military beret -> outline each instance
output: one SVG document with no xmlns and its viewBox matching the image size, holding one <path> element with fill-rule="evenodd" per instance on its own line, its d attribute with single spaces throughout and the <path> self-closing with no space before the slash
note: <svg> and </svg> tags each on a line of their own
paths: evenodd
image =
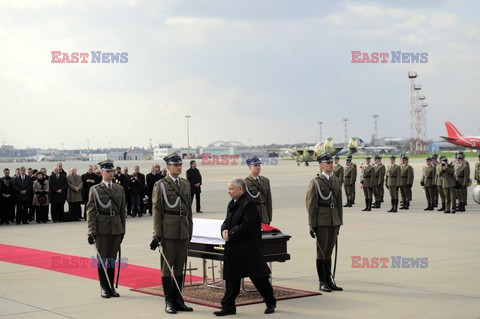
<svg viewBox="0 0 480 319">
<path fill-rule="evenodd" d="M 366 155 L 365 158 L 366 160 L 370 160 L 371 158 L 371 156 L 370 155 Z"/>
<path fill-rule="evenodd" d="M 402 154 L 401 158 L 407 160 L 408 160 L 408 156 L 407 156 L 404 154 Z"/>
<path fill-rule="evenodd" d="M 253 157 L 246 160 L 247 165 L 260 165 L 262 164 L 259 158 L 258 160 L 258 157 L 254 157 L 256 156 Z"/>
<path fill-rule="evenodd" d="M 442 160 L 442 162 L 448 162 L 448 159 L 445 157 L 443 157 Z"/>
<path fill-rule="evenodd" d="M 339 155 L 335 155 L 334 158 L 335 159 L 340 159 L 340 156 Z"/>
<path fill-rule="evenodd" d="M 438 154 L 434 153 L 431 157 L 431 158 L 436 160 L 438 158 Z"/>
<path fill-rule="evenodd" d="M 428 157 L 427 156 L 426 161 L 431 161 L 433 159 L 430 157 Z"/>
<path fill-rule="evenodd" d="M 113 161 L 112 161 L 108 159 L 106 160 L 98 163 L 100 169 L 105 171 L 114 170 L 114 168 Z"/>
<path fill-rule="evenodd" d="M 181 164 L 182 162 L 182 158 L 175 152 L 172 153 L 163 158 L 167 165 L 172 164 Z"/>
<path fill-rule="evenodd" d="M 395 155 L 391 155 L 390 158 L 391 159 L 396 159 L 396 156 Z"/>
<path fill-rule="evenodd" d="M 332 162 L 332 156 L 328 153 L 322 153 L 321 155 L 317 157 L 317 161 L 320 163 L 325 162 Z"/>
<path fill-rule="evenodd" d="M 459 159 L 463 160 L 465 158 L 464 154 L 460 154 L 460 153 L 457 155 L 457 159 Z"/>
<path fill-rule="evenodd" d="M 374 156 L 374 159 L 382 159 L 382 157 L 381 156 L 377 154 L 377 155 Z"/>
</svg>

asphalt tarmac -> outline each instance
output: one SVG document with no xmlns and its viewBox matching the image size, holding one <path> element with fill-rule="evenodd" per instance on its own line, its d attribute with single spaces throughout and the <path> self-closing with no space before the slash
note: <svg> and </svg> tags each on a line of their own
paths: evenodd
<svg viewBox="0 0 480 319">
<path fill-rule="evenodd" d="M 435 211 L 424 211 L 426 204 L 425 196 L 419 182 L 424 160 L 414 159 L 415 178 L 411 208 L 396 214 L 388 213 L 390 199 L 387 192 L 381 209 L 363 212 L 364 204 L 363 193 L 358 182 L 356 206 L 344 209 L 344 224 L 340 230 L 336 282 L 344 288 L 343 292 L 325 293 L 321 296 L 279 301 L 272 318 L 480 318 L 480 276 L 477 269 L 480 262 L 480 206 L 473 202 L 470 187 L 467 211 L 453 215 Z M 0 262 L 0 318 L 165 318 L 174 316 L 188 318 L 212 318 L 214 309 L 193 304 L 194 312 L 171 315 L 164 314 L 164 298 L 134 292 L 125 287 L 119 287 L 120 298 L 101 299 L 97 281 L 13 263 Z M 262 174 L 270 179 L 274 206 L 272 224 L 293 237 L 287 245 L 292 260 L 273 264 L 273 280 L 275 285 L 314 291 L 318 290 L 318 280 L 315 268 L 315 241 L 309 236 L 305 199 L 308 184 L 318 171 L 318 164 L 297 167 L 295 161 L 281 161 L 276 165 L 263 165 Z M 86 257 L 93 256 L 94 250 L 86 241 L 87 226 L 84 222 L 0 226 L 0 243 Z M 202 200 L 203 214 L 193 214 L 196 218 L 223 219 L 229 198 L 226 189 L 227 180 L 248 175 L 247 167 L 242 165 L 210 166 L 198 165 L 203 177 Z M 122 257 L 127 257 L 129 263 L 149 267 L 159 267 L 158 254 L 148 250 L 152 232 L 152 218 L 148 215 L 142 218 L 127 219 L 127 232 L 122 248 Z M 237 317 L 242 318 L 263 316 L 264 304 L 237 307 Z M 88 163 L 83 162 L 71 163 L 66 162 L 64 168 L 76 166 L 81 174 Z M 385 267 L 371 268 L 373 259 L 389 258 L 384 263 Z M 143 173 L 147 173 L 152 161 L 139 162 Z M 33 168 L 43 167 L 46 163 L 30 163 Z M 133 162 L 122 162 L 121 166 L 129 166 L 132 172 Z M 193 266 L 200 266 L 200 260 L 191 258 Z M 417 258 L 423 262 L 412 268 Z"/>
</svg>

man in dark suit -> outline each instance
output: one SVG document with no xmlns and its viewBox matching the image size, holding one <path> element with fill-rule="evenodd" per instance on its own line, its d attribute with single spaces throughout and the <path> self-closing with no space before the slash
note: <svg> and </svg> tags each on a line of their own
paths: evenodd
<svg viewBox="0 0 480 319">
<path fill-rule="evenodd" d="M 32 202 L 33 198 L 33 182 L 31 177 L 26 174 L 26 170 L 25 166 L 20 168 L 20 173 L 17 178 L 14 179 L 14 183 L 13 185 L 17 202 L 16 223 L 19 224 L 22 222 L 24 224 L 28 224 L 28 210 Z"/>
<path fill-rule="evenodd" d="M 191 187 L 191 195 L 192 193 L 191 199 L 193 204 L 193 198 L 195 195 L 196 199 L 196 212 L 198 213 L 202 213 L 201 208 L 200 201 L 200 197 L 202 181 L 202 177 L 199 170 L 195 167 L 197 166 L 195 160 L 191 160 L 190 163 L 190 169 L 187 170 L 186 175 L 187 179 L 190 183 Z"/>
<path fill-rule="evenodd" d="M 129 170 L 128 167 L 124 167 L 123 172 L 124 179 L 127 181 L 127 184 L 124 188 L 125 193 L 126 197 L 127 213 L 127 215 L 131 215 L 131 211 L 132 209 L 131 205 L 130 192 L 130 188 L 128 184 L 128 181 L 130 181 L 131 177 L 128 173 Z"/>
<path fill-rule="evenodd" d="M 146 178 L 144 174 L 142 173 L 140 173 L 140 168 L 137 164 L 137 166 L 134 166 L 134 173 L 136 173 L 138 178 L 143 186 L 143 190 L 141 198 L 142 198 L 141 202 L 140 203 L 142 215 L 144 213 L 146 213 L 146 206 L 143 201 L 144 195 L 145 195 L 147 191 Z M 152 211 L 150 209 L 150 215 L 152 215 Z"/>
<path fill-rule="evenodd" d="M 83 193 L 82 191 L 84 208 L 83 218 L 86 219 L 86 211 L 88 199 L 89 191 L 91 187 L 101 182 L 101 177 L 98 175 L 94 173 L 94 167 L 90 165 L 91 166 L 88 166 L 87 172 L 81 176 L 83 187 Z"/>
<path fill-rule="evenodd" d="M 217 316 L 231 315 L 236 313 L 235 299 L 239 295 L 241 279 L 248 276 L 258 291 L 263 297 L 267 307 L 264 313 L 269 314 L 273 313 L 276 307 L 276 300 L 273 295 L 273 289 L 269 280 L 270 270 L 266 264 L 261 244 L 261 218 L 257 206 L 253 201 L 245 192 L 246 187 L 245 182 L 241 179 L 233 179 L 228 184 L 228 191 L 229 195 L 232 199 L 229 203 L 227 209 L 227 215 L 225 220 L 221 227 L 222 238 L 226 241 L 225 245 L 224 256 L 223 278 L 226 282 L 226 287 L 225 294 L 221 301 L 222 309 L 213 313 Z"/>
<path fill-rule="evenodd" d="M 152 172 L 146 175 L 146 182 L 148 189 L 147 188 L 148 204 L 149 202 L 148 207 L 151 213 L 152 209 L 152 196 L 153 190 L 155 183 L 163 177 L 161 173 L 161 169 L 159 164 L 154 164 L 152 168 Z"/>
<path fill-rule="evenodd" d="M 60 169 L 57 165 L 54 169 L 49 179 L 50 194 L 51 210 L 52 219 L 54 223 L 63 221 L 64 215 L 64 206 L 67 196 L 68 185 L 67 181 L 66 176 L 60 173 Z"/>
<path fill-rule="evenodd" d="M 14 179 L 10 175 L 10 170 L 6 167 L 3 172 L 4 172 L 4 177 L 0 178 L 0 224 L 8 224 L 14 221 L 15 215 L 15 203 L 14 198 L 15 194 L 13 185 Z"/>
</svg>

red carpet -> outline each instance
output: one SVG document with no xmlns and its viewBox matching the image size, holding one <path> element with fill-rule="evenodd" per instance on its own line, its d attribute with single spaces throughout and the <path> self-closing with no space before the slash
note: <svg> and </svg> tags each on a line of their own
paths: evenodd
<svg viewBox="0 0 480 319">
<path fill-rule="evenodd" d="M 47 251 L 16 246 L 0 244 L 0 261 L 5 262 L 44 269 L 48 270 L 90 279 L 98 280 L 98 276 L 97 269 L 92 267 L 92 259 L 83 257 L 56 253 Z M 131 288 L 141 288 L 161 285 L 161 274 L 159 269 L 151 268 L 135 265 L 129 263 L 126 267 L 121 269 L 121 273 L 119 285 Z M 193 281 L 201 280 L 201 278 L 194 276 Z M 159 260 L 158 253 L 155 258 Z M 190 280 L 188 274 L 186 280 Z"/>
</svg>

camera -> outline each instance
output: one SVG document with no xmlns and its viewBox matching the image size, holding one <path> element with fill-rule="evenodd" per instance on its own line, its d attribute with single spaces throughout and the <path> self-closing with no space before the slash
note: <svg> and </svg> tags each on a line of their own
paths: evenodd
<svg viewBox="0 0 480 319">
<path fill-rule="evenodd" d="M 443 167 L 447 166 L 446 165 L 445 161 L 444 163 L 443 161 L 441 165 L 443 166 L 441 167 Z"/>
</svg>

